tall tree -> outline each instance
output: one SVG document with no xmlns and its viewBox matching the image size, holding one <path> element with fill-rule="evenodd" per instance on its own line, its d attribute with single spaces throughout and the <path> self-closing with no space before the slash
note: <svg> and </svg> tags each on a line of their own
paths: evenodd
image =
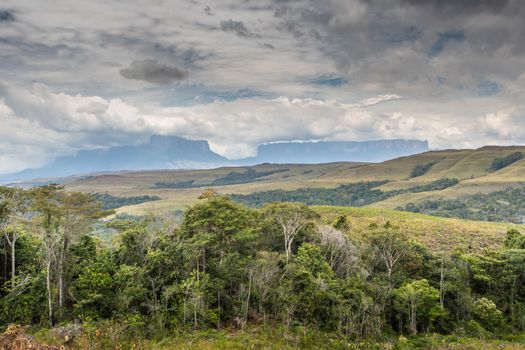
<svg viewBox="0 0 525 350">
<path fill-rule="evenodd" d="M 15 289 L 16 273 L 16 244 L 20 233 L 16 223 L 23 219 L 23 215 L 27 212 L 29 200 L 27 192 L 21 189 L 2 187 L 0 187 L 0 229 L 10 249 L 11 265 L 11 287 Z"/>
<path fill-rule="evenodd" d="M 292 254 L 292 246 L 301 231 L 313 223 L 314 219 L 318 218 L 318 214 L 303 203 L 289 202 L 274 202 L 276 203 L 266 204 L 262 209 L 262 213 L 269 221 L 273 221 L 279 225 L 283 237 L 284 249 L 286 256 L 286 262 L 288 263 Z"/>
</svg>

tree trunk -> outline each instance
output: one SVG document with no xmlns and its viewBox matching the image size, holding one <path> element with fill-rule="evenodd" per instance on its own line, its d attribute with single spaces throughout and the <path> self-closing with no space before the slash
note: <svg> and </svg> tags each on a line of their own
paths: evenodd
<svg viewBox="0 0 525 350">
<path fill-rule="evenodd" d="M 4 235 L 5 237 L 7 242 L 10 248 L 11 260 L 11 285 L 13 289 L 15 287 L 16 267 L 16 242 L 18 238 L 17 232 L 13 232 L 12 240 L 11 238 L 10 238 L 8 233 L 6 231 Z"/>
<path fill-rule="evenodd" d="M 46 283 L 48 302 L 48 311 L 49 323 L 51 327 L 53 324 L 53 314 L 52 303 L 51 282 L 51 260 L 49 260 L 46 264 Z"/>
<path fill-rule="evenodd" d="M 63 311 L 64 297 L 64 279 L 63 277 L 64 273 L 63 274 L 64 267 L 64 253 L 63 250 L 60 254 L 58 265 L 58 309 L 60 319 Z"/>
<path fill-rule="evenodd" d="M 17 238 L 14 234 L 11 246 L 11 276 L 12 288 L 16 287 L 15 286 L 16 268 L 16 246 L 15 248 Z"/>
<path fill-rule="evenodd" d="M 412 304 L 411 302 L 410 311 L 410 329 L 412 334 L 415 335 L 417 334 L 417 328 L 416 311 L 416 307 L 413 302 Z"/>
<path fill-rule="evenodd" d="M 443 256 L 441 261 L 440 278 L 440 302 L 441 308 L 444 308 L 444 284 L 445 274 L 444 267 L 444 263 Z"/>
</svg>

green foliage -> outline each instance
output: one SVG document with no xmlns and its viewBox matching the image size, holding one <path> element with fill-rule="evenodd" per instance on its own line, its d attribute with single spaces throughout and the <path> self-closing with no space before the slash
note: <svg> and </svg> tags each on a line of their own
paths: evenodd
<svg viewBox="0 0 525 350">
<path fill-rule="evenodd" d="M 428 162 L 430 163 L 423 164 L 419 164 L 414 167 L 411 172 L 410 177 L 411 178 L 413 178 L 425 175 L 437 162 Z"/>
<path fill-rule="evenodd" d="M 323 188 L 304 188 L 290 191 L 278 190 L 258 192 L 247 195 L 231 195 L 232 199 L 250 206 L 260 207 L 265 203 L 280 201 L 293 202 L 301 202 L 310 205 L 321 205 L 325 204 L 332 205 L 363 206 L 367 204 L 383 200 L 389 197 L 390 195 L 374 188 L 386 183 L 386 181 L 376 181 L 374 182 L 365 182 L 354 184 L 342 185 L 335 189 Z"/>
<path fill-rule="evenodd" d="M 264 171 L 257 171 L 251 168 L 243 172 L 237 172 L 233 171 L 222 177 L 220 177 L 208 183 L 195 183 L 195 180 L 182 181 L 176 182 L 157 182 L 152 188 L 175 188 L 179 189 L 184 188 L 190 188 L 209 187 L 248 183 L 259 180 L 261 178 L 269 176 L 277 173 L 290 171 L 287 169 L 280 169 Z"/>
<path fill-rule="evenodd" d="M 258 207 L 266 203 L 278 201 L 287 202 L 300 202 L 310 205 L 320 205 L 353 206 L 358 207 L 384 200 L 402 193 L 415 193 L 440 190 L 459 184 L 459 180 L 453 179 L 443 178 L 427 184 L 415 186 L 404 190 L 397 190 L 385 192 L 376 188 L 389 182 L 387 181 L 374 181 L 343 185 L 336 188 L 303 188 L 289 191 L 281 190 L 277 190 L 258 192 L 246 195 L 231 194 L 231 198 L 246 205 L 254 207 Z"/>
<path fill-rule="evenodd" d="M 491 172 L 492 171 L 496 171 L 504 168 L 524 158 L 524 156 L 522 152 L 514 152 L 505 157 L 499 158 L 494 159 L 490 167 Z"/>
<path fill-rule="evenodd" d="M 513 249 L 525 249 L 525 235 L 521 234 L 518 230 L 514 229 L 512 229 L 507 232 L 504 244 L 506 248 Z"/>
<path fill-rule="evenodd" d="M 176 229 L 161 218 L 151 216 L 132 220 L 116 220 L 109 224 L 117 233 L 113 243 L 95 238 L 93 223 L 106 213 L 91 196 L 65 192 L 58 187 L 53 186 L 26 191 L 29 216 L 15 215 L 17 219 L 4 228 L 1 244 L 17 230 L 17 272 L 13 279 L 8 271 L 11 249 L 1 249 L 0 323 L 52 324 L 82 320 L 83 333 L 80 337 L 86 348 L 114 348 L 119 339 L 129 339 L 128 348 L 144 346 L 132 343 L 134 339 L 161 339 L 194 330 L 198 334 L 210 332 L 229 345 L 215 329 L 248 330 L 254 327 L 280 327 L 279 340 L 285 349 L 291 341 L 296 347 L 308 348 L 308 342 L 329 348 L 379 348 L 395 344 L 399 347 L 439 345 L 435 333 L 481 337 L 525 330 L 525 252 L 522 233 L 509 230 L 503 248 L 476 252 L 456 250 L 437 253 L 411 240 L 397 222 L 388 221 L 366 226 L 362 236 L 354 235 L 346 216 L 339 212 L 324 221 L 306 204 L 295 202 L 277 202 L 266 204 L 260 209 L 251 209 L 212 191 L 206 192 L 198 203 L 187 209 L 180 225 Z M 320 343 L 309 334 L 330 335 L 329 345 Z M 409 339 L 397 337 L 408 332 L 415 336 Z M 375 191 L 361 184 L 363 192 Z"/>
<path fill-rule="evenodd" d="M 439 314 L 439 306 L 437 303 L 439 299 L 439 292 L 436 288 L 432 287 L 426 279 L 422 279 L 407 283 L 397 289 L 394 293 L 398 307 L 401 311 L 405 310 L 409 323 L 409 329 L 412 334 L 416 334 L 419 328 L 426 329 L 421 324 L 428 326 L 431 321 Z"/>
<path fill-rule="evenodd" d="M 402 207 L 396 209 L 417 213 L 422 213 L 436 216 L 449 217 L 482 221 L 502 221 L 516 223 L 523 223 L 525 215 L 525 201 L 523 201 L 525 194 L 525 185 L 518 187 L 511 187 L 502 191 L 498 191 L 487 194 L 478 194 L 468 195 L 452 200 L 441 199 L 424 201 L 418 204 L 410 203 Z"/>
<path fill-rule="evenodd" d="M 484 297 L 475 301 L 472 306 L 472 313 L 475 318 L 485 329 L 493 331 L 499 326 L 500 326 L 503 319 L 503 315 L 501 311 L 497 307 L 495 303 L 491 300 Z"/>
<path fill-rule="evenodd" d="M 102 203 L 102 208 L 106 210 L 119 208 L 125 206 L 138 204 L 146 202 L 160 200 L 161 198 L 157 196 L 153 196 L 145 195 L 141 196 L 123 197 L 119 197 L 115 196 L 105 193 L 94 193 L 93 195 L 96 199 Z"/>
</svg>

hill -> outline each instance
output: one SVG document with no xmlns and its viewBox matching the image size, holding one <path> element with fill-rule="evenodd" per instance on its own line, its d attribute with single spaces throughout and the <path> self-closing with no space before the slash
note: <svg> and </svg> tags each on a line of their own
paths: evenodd
<svg viewBox="0 0 525 350">
<path fill-rule="evenodd" d="M 174 209 L 182 209 L 194 202 L 204 188 L 213 187 L 220 193 L 246 195 L 273 190 L 288 191 L 304 188 L 314 188 L 335 189 L 342 185 L 363 182 L 382 181 L 375 189 L 392 194 L 381 200 L 367 204 L 372 207 L 393 209 L 412 203 L 421 203 L 428 200 L 445 199 L 455 199 L 462 196 L 480 193 L 488 194 L 525 183 L 525 159 L 520 159 L 496 171 L 490 169 L 493 162 L 517 152 L 525 152 L 525 147 L 500 147 L 492 146 L 473 150 L 452 150 L 432 151 L 377 163 L 342 162 L 322 164 L 262 164 L 254 166 L 226 167 L 204 170 L 174 170 L 107 173 L 74 179 L 65 186 L 71 190 L 94 193 L 107 193 L 114 196 L 127 197 L 148 195 L 161 197 L 161 200 L 120 208 L 119 212 L 138 214 L 153 210 Z M 432 190 L 413 190 L 431 186 L 444 178 L 459 180 L 454 186 Z M 416 167 L 432 164 L 423 174 L 414 177 L 412 173 Z"/>
<path fill-rule="evenodd" d="M 41 168 L 29 169 L 16 173 L 0 175 L 0 183 L 36 180 L 32 183 L 46 183 L 51 178 L 85 175 L 102 172 L 109 172 L 170 169 L 207 169 L 225 166 L 253 165 L 266 162 L 279 163 L 325 163 L 339 161 L 361 161 L 374 162 L 427 151 L 428 147 L 427 141 L 409 140 L 380 140 L 356 142 L 350 141 L 342 141 L 330 142 L 326 141 L 310 142 L 279 142 L 260 145 L 256 156 L 242 159 L 230 160 L 212 151 L 207 141 L 203 140 L 191 140 L 176 136 L 152 135 L 148 143 L 133 145 L 110 147 L 102 149 L 79 150 L 76 154 L 59 157 L 49 164 Z"/>
</svg>

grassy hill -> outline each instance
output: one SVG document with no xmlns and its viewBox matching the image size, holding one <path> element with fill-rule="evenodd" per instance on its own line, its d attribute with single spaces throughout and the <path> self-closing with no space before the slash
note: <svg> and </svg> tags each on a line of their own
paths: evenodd
<svg viewBox="0 0 525 350">
<path fill-rule="evenodd" d="M 521 231 L 525 231 L 525 226 L 503 223 L 474 221 L 448 218 L 444 218 L 387 209 L 322 206 L 313 206 L 314 210 L 321 214 L 321 220 L 327 224 L 334 224 L 341 216 L 345 216 L 350 227 L 350 234 L 360 238 L 369 232 L 371 226 L 383 226 L 388 222 L 399 229 L 417 242 L 422 244 L 434 251 L 446 251 L 458 247 L 466 250 L 479 251 L 485 248 L 494 248 L 502 246 L 507 230 L 514 228 Z"/>
<path fill-rule="evenodd" d="M 126 197 L 147 195 L 160 197 L 160 200 L 119 208 L 119 212 L 138 214 L 166 209 L 182 209 L 194 202 L 204 188 L 212 187 L 223 194 L 250 194 L 256 192 L 274 190 L 292 190 L 302 188 L 335 188 L 340 185 L 367 181 L 389 181 L 378 188 L 383 191 L 397 191 L 431 183 L 442 178 L 454 178 L 460 180 L 457 185 L 442 190 L 413 193 L 401 193 L 368 206 L 382 208 L 394 208 L 411 203 L 418 203 L 426 200 L 443 198 L 450 199 L 469 194 L 494 192 L 525 182 L 525 159 L 519 160 L 497 171 L 492 171 L 491 166 L 495 159 L 505 157 L 516 152 L 525 152 L 525 147 L 503 147 L 489 146 L 474 150 L 451 150 L 433 151 L 373 164 L 361 163 L 295 164 L 263 164 L 251 167 L 226 167 L 208 170 L 177 170 L 126 172 L 96 175 L 74 180 L 66 185 L 69 190 L 96 193 L 107 193 L 115 196 Z M 411 177 L 414 167 L 432 164 L 429 170 L 421 176 Z"/>
</svg>

